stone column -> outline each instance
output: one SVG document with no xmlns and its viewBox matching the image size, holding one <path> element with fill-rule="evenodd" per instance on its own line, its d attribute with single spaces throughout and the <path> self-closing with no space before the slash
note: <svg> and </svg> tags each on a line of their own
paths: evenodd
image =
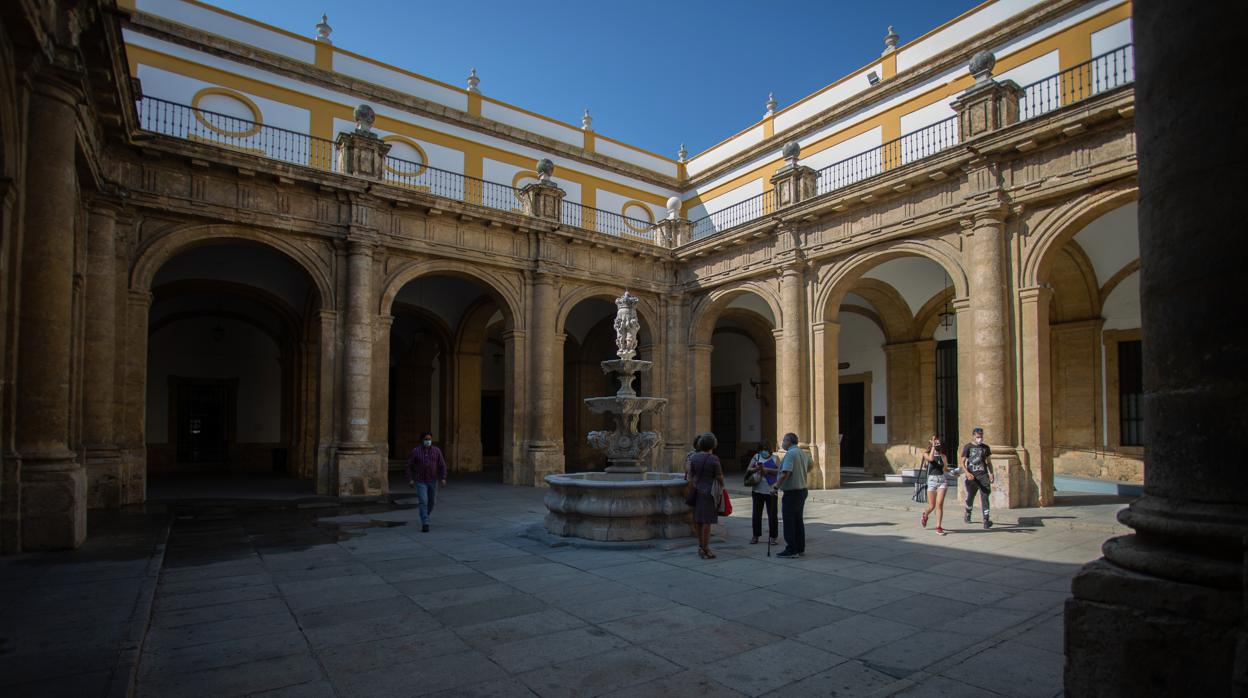
<svg viewBox="0 0 1248 698">
<path fill-rule="evenodd" d="M 122 386 L 124 405 L 123 428 L 120 435 L 124 465 L 125 486 L 124 497 L 127 504 L 142 503 L 146 498 L 146 467 L 147 457 L 146 434 L 146 384 L 147 376 L 149 313 L 153 298 L 150 292 L 131 289 L 127 292 L 125 308 L 124 330 L 125 334 L 124 381 Z"/>
<path fill-rule="evenodd" d="M 954 298 L 951 305 L 956 317 L 957 346 L 958 408 L 958 426 L 959 432 L 956 436 L 957 451 L 950 449 L 947 454 L 954 466 L 959 466 L 961 445 L 969 441 L 971 436 L 971 430 L 977 423 L 976 400 L 977 396 L 974 383 L 975 350 L 974 314 L 969 298 Z M 965 502 L 964 477 L 957 477 L 957 494 L 959 501 Z M 945 440 L 950 440 L 952 435 L 945 435 Z"/>
<path fill-rule="evenodd" d="M 533 276 L 532 289 L 531 373 L 529 377 L 531 396 L 528 405 L 530 424 L 526 463 L 531 478 L 525 484 L 545 487 L 545 475 L 564 472 L 564 457 L 562 437 L 563 334 L 556 334 L 556 318 L 558 306 L 554 275 L 546 272 L 538 272 Z"/>
<path fill-rule="evenodd" d="M 122 463 L 115 433 L 115 400 L 117 331 L 116 234 L 116 211 L 110 204 L 92 206 L 88 223 L 88 255 L 86 283 L 85 344 L 83 400 L 83 443 L 88 484 L 88 505 L 92 508 L 115 508 L 124 503 L 123 491 Z"/>
<path fill-rule="evenodd" d="M 1051 357 L 1049 310 L 1053 291 L 1046 287 L 1032 287 L 1019 291 L 1020 309 L 1019 327 L 1021 383 L 1022 393 L 1019 400 L 1021 409 L 1020 443 L 1026 452 L 1040 506 L 1049 506 L 1053 504 L 1052 406 L 1050 368 Z"/>
<path fill-rule="evenodd" d="M 451 464 L 457 472 L 478 472 L 482 470 L 481 415 L 481 353 L 460 351 L 454 354 L 453 360 L 454 380 L 454 427 L 452 436 L 453 448 L 450 455 Z"/>
<path fill-rule="evenodd" d="M 86 537 L 86 476 L 77 455 L 69 449 L 70 391 L 75 213 L 79 205 L 75 163 L 78 91 L 53 79 L 34 79 L 28 114 L 30 131 L 26 174 L 24 220 L 16 406 L 16 443 L 21 463 L 21 545 L 23 550 L 77 549 Z"/>
<path fill-rule="evenodd" d="M 710 431 L 711 425 L 712 397 L 712 361 L 713 343 L 689 343 L 688 348 L 689 362 L 691 367 L 689 380 L 690 412 L 693 420 L 691 432 L 685 438 L 693 438 L 695 435 Z"/>
<path fill-rule="evenodd" d="M 316 370 L 317 438 L 315 462 L 315 491 L 321 496 L 334 496 L 338 490 L 337 467 L 335 449 L 336 436 L 334 427 L 340 406 L 335 397 L 335 389 L 343 370 L 336 365 L 339 357 L 338 312 L 334 310 L 322 309 L 318 313 L 319 333 L 318 362 Z"/>
<path fill-rule="evenodd" d="M 525 455 L 527 448 L 527 412 L 521 409 L 521 405 L 527 405 L 527 389 L 528 347 L 527 332 L 520 330 L 505 330 L 503 334 L 505 349 L 505 386 L 503 426 L 503 465 L 504 483 L 516 485 L 525 483 Z M 445 377 L 440 379 L 445 382 Z"/>
<path fill-rule="evenodd" d="M 959 335 L 973 337 L 974 359 L 969 377 L 976 402 L 971 424 L 961 428 L 969 436 L 969 428 L 980 425 L 985 431 L 985 441 L 993 448 L 992 461 L 996 480 L 991 498 L 993 508 L 1027 507 L 1037 503 L 1027 497 L 1027 474 L 1023 470 L 1016 452 L 1011 418 L 1014 407 L 1011 397 L 1011 361 L 1009 353 L 1010 317 L 1006 301 L 1007 286 L 1004 210 L 995 209 L 976 213 L 970 223 L 970 294 L 973 335 L 964 332 L 959 324 Z"/>
<path fill-rule="evenodd" d="M 666 321 L 662 343 L 667 353 L 665 391 L 664 395 L 668 400 L 663 419 L 663 434 L 664 444 L 660 467 L 667 472 L 682 472 L 684 459 L 688 451 L 692 449 L 688 412 L 688 400 L 689 388 L 688 373 L 689 361 L 688 346 L 685 340 L 687 335 L 687 304 L 685 296 L 673 294 L 665 297 Z"/>
<path fill-rule="evenodd" d="M 839 323 L 823 321 L 813 324 L 813 344 L 812 348 L 814 389 L 812 416 L 813 431 L 811 435 L 815 469 L 818 474 L 814 486 L 830 489 L 840 487 L 840 454 L 839 431 Z"/>
<path fill-rule="evenodd" d="M 371 440 L 371 412 L 373 333 L 373 315 L 371 311 L 374 241 L 363 239 L 348 239 L 344 334 L 344 358 L 342 364 L 342 404 L 336 460 L 338 496 L 371 496 L 387 492 L 386 472 Z"/>
<path fill-rule="evenodd" d="M 808 448 L 811 438 L 809 431 L 807 388 L 804 369 L 807 355 L 804 350 L 806 335 L 805 315 L 803 302 L 805 290 L 803 268 L 799 262 L 785 266 L 781 271 L 780 294 L 783 327 L 777 343 L 779 363 L 777 397 L 779 405 L 777 411 L 777 440 L 790 431 L 796 433 L 803 448 Z"/>
<path fill-rule="evenodd" d="M 1178 3 L 1150 0 L 1134 3 L 1138 152 L 1139 156 L 1139 223 L 1144 394 L 1145 494 L 1118 517 L 1136 533 L 1105 542 L 1104 559 L 1088 564 L 1074 579 L 1065 617 L 1065 694 L 1071 696 L 1248 696 L 1248 488 L 1244 488 L 1243 435 L 1248 432 L 1248 373 L 1243 368 L 1248 349 L 1248 326 L 1238 319 L 1244 314 L 1243 271 L 1248 265 L 1248 247 L 1227 232 L 1242 229 L 1248 123 L 1226 117 L 1226 71 L 1198 70 L 1193 66 L 1227 65 L 1237 55 L 1246 8 L 1207 3 Z"/>
</svg>

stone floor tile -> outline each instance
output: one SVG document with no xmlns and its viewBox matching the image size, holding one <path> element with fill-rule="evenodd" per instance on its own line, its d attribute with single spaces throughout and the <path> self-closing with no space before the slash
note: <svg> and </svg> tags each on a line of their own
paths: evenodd
<svg viewBox="0 0 1248 698">
<path fill-rule="evenodd" d="M 796 639 L 808 644 L 845 657 L 856 657 L 866 653 L 875 648 L 919 632 L 916 626 L 889 620 L 865 614 L 857 614 L 802 633 Z"/>
<path fill-rule="evenodd" d="M 884 604 L 869 611 L 871 615 L 921 627 L 933 627 L 947 624 L 954 625 L 967 614 L 978 609 L 975 605 L 947 596 L 936 596 L 929 594 L 916 594 Z"/>
<path fill-rule="evenodd" d="M 232 619 L 242 619 L 283 613 L 288 611 L 285 600 L 273 597 L 203 606 L 181 610 L 158 610 L 154 613 L 152 621 L 153 627 L 165 629 Z"/>
<path fill-rule="evenodd" d="M 584 697 L 596 696 L 680 672 L 680 667 L 656 654 L 637 647 L 630 647 L 619 650 L 613 650 L 538 669 L 519 675 L 519 679 L 535 693 L 543 698 Z"/>
<path fill-rule="evenodd" d="M 996 698 L 1002 695 L 986 690 L 939 675 L 925 675 L 917 678 L 916 684 L 895 694 L 896 696 L 910 698 Z"/>
<path fill-rule="evenodd" d="M 1036 648 L 1020 642 L 1007 641 L 978 653 L 959 664 L 949 667 L 940 673 L 944 676 L 965 682 L 977 687 L 1005 695 L 1021 698 L 1050 698 L 1061 692 L 1064 663 L 1063 655 Z"/>
<path fill-rule="evenodd" d="M 538 612 L 546 608 L 547 604 L 529 595 L 513 594 L 466 604 L 442 607 L 430 611 L 438 620 L 449 627 L 454 628 Z"/>
<path fill-rule="evenodd" d="M 674 662 L 694 670 L 725 658 L 781 641 L 783 637 L 760 630 L 756 627 L 734 622 L 721 622 L 664 638 L 664 656 Z"/>
<path fill-rule="evenodd" d="M 331 671 L 331 680 L 340 696 L 359 698 L 370 696 L 423 695 L 450 690 L 458 694 L 462 688 L 490 680 L 505 678 L 505 672 L 481 653 L 471 650 L 438 657 L 436 661 L 421 660 L 364 671 Z"/>
<path fill-rule="evenodd" d="M 245 618 L 235 618 L 170 628 L 154 628 L 150 630 L 144 644 L 144 650 L 158 652 L 201 644 L 246 638 L 277 633 L 296 629 L 295 620 L 288 611 L 268 615 Z"/>
<path fill-rule="evenodd" d="M 633 593 L 621 596 L 608 596 L 604 599 L 564 606 L 564 610 L 591 623 L 600 624 L 653 612 L 660 612 L 676 608 L 677 604 L 665 598 L 651 594 Z"/>
<path fill-rule="evenodd" d="M 251 661 L 307 652 L 309 648 L 306 640 L 299 630 L 289 630 L 280 633 L 202 644 L 156 652 L 144 652 L 140 660 L 139 674 L 145 677 L 156 674 L 173 673 L 183 673 L 218 668 Z"/>
<path fill-rule="evenodd" d="M 350 644 L 333 645 L 315 650 L 317 656 L 330 674 L 340 674 L 367 671 L 410 662 L 417 658 L 428 659 L 465 652 L 472 649 L 451 631 L 443 629 L 415 633 L 408 635 L 371 640 Z"/>
<path fill-rule="evenodd" d="M 196 696 L 210 696 L 214 698 L 250 695 L 263 691 L 286 687 L 318 681 L 324 678 L 320 666 L 309 652 L 259 660 L 219 668 L 183 673 L 156 674 L 147 677 L 140 685 L 136 693 L 139 698 L 149 697 L 174 698 Z"/>
<path fill-rule="evenodd" d="M 329 680 L 318 680 L 251 694 L 251 698 L 336 698 L 337 694 Z"/>
<path fill-rule="evenodd" d="M 1036 648 L 1059 654 L 1064 653 L 1064 617 L 1059 614 L 1037 624 L 1013 638 L 1017 642 Z"/>
<path fill-rule="evenodd" d="M 894 601 L 912 596 L 913 592 L 906 590 L 887 586 L 875 583 L 869 583 L 840 590 L 815 599 L 821 603 L 832 605 L 858 612 L 865 612 Z"/>
<path fill-rule="evenodd" d="M 601 623 L 601 627 L 633 643 L 643 643 L 673 636 L 686 631 L 723 622 L 717 617 L 694 608 L 679 606 L 670 609 L 655 611 L 613 621 Z"/>
<path fill-rule="evenodd" d="M 950 632 L 941 630 L 924 630 L 887 643 L 861 655 L 859 659 L 872 669 L 897 678 L 906 678 L 915 672 L 955 655 L 983 639 L 963 633 Z"/>
<path fill-rule="evenodd" d="M 851 616 L 852 612 L 832 606 L 804 601 L 790 601 L 789 603 L 740 618 L 739 622 L 769 633 L 785 637 L 794 637 L 809 630 L 826 625 Z"/>
<path fill-rule="evenodd" d="M 303 629 L 308 630 L 344 623 L 388 616 L 413 613 L 420 614 L 422 610 L 412 601 L 404 595 L 377 599 L 371 599 L 311 608 L 294 610 L 294 615 Z"/>
<path fill-rule="evenodd" d="M 745 695 L 727 687 L 698 671 L 687 671 L 665 676 L 649 682 L 628 687 L 606 694 L 611 698 L 645 698 L 666 697 L 695 698 L 701 696 L 712 698 L 737 698 Z"/>
<path fill-rule="evenodd" d="M 315 648 L 356 643 L 371 640 L 397 637 L 439 629 L 441 625 L 427 612 L 420 610 L 414 610 L 378 617 L 347 621 L 313 628 L 305 628 L 304 632 L 310 644 Z"/>
<path fill-rule="evenodd" d="M 522 673 L 544 666 L 562 663 L 575 658 L 629 647 L 628 641 L 598 627 L 586 626 L 495 645 L 485 650 L 491 660 L 510 673 Z"/>
<path fill-rule="evenodd" d="M 793 640 L 783 640 L 703 666 L 699 671 L 734 690 L 749 696 L 757 696 L 777 689 L 845 662 L 845 658 Z"/>
<path fill-rule="evenodd" d="M 537 695 L 518 679 L 514 678 L 507 678 L 486 681 L 430 694 L 431 698 L 523 698 L 532 697 Z"/>
<path fill-rule="evenodd" d="M 536 637 L 587 625 L 583 620 L 564 611 L 552 608 L 548 608 L 539 612 L 508 617 L 477 624 L 458 627 L 454 631 L 471 646 L 478 649 L 484 649 L 497 645 Z"/>
<path fill-rule="evenodd" d="M 158 590 L 154 605 L 155 612 L 169 612 L 207 606 L 265 599 L 277 597 L 279 592 L 276 586 L 271 584 L 239 587 L 218 590 L 179 594 L 162 593 Z"/>
</svg>

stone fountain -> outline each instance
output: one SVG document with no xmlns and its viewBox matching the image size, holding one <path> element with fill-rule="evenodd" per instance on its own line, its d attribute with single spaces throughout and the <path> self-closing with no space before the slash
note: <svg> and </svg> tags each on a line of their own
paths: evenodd
<svg viewBox="0 0 1248 698">
<path fill-rule="evenodd" d="M 637 337 L 640 327 L 635 308 L 638 299 L 626 291 L 616 302 L 618 310 L 614 324 L 618 358 L 601 362 L 604 373 L 613 374 L 620 385 L 614 396 L 588 398 L 584 401 L 593 413 L 612 415 L 614 431 L 592 431 L 586 436 L 590 445 L 606 454 L 609 465 L 601 472 L 549 475 L 545 479 L 550 487 L 544 500 L 549 511 L 545 520 L 546 530 L 553 535 L 599 541 L 630 542 L 691 536 L 691 513 L 684 501 L 684 473 L 650 473 L 644 466 L 648 455 L 662 443 L 660 433 L 653 431 L 638 431 L 641 416 L 662 414 L 667 399 L 638 396 L 632 385 L 636 374 L 650 372 L 653 362 L 636 359 Z"/>
</svg>

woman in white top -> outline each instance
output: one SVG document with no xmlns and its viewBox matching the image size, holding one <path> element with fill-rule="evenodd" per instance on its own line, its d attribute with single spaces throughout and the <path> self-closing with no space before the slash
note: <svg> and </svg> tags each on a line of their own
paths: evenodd
<svg viewBox="0 0 1248 698">
<path fill-rule="evenodd" d="M 753 505 L 752 518 L 753 536 L 750 542 L 754 545 L 758 543 L 762 532 L 761 519 L 763 508 L 767 510 L 770 545 L 776 545 L 778 523 L 777 512 L 777 494 L 771 489 L 776 481 L 779 467 L 766 441 L 759 442 L 758 449 L 751 459 L 746 474 L 747 482 L 753 483 L 752 494 Z"/>
</svg>

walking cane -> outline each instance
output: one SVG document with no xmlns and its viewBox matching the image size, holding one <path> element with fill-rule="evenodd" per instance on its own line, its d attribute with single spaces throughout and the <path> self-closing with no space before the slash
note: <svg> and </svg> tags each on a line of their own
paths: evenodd
<svg viewBox="0 0 1248 698">
<path fill-rule="evenodd" d="M 772 536 L 769 536 L 767 546 L 767 557 L 771 558 L 771 550 L 773 538 Z M 779 508 L 778 495 L 772 492 L 772 496 L 777 498 L 776 506 L 778 511 Z M 779 516 L 777 516 L 777 521 L 779 524 Z"/>
</svg>

